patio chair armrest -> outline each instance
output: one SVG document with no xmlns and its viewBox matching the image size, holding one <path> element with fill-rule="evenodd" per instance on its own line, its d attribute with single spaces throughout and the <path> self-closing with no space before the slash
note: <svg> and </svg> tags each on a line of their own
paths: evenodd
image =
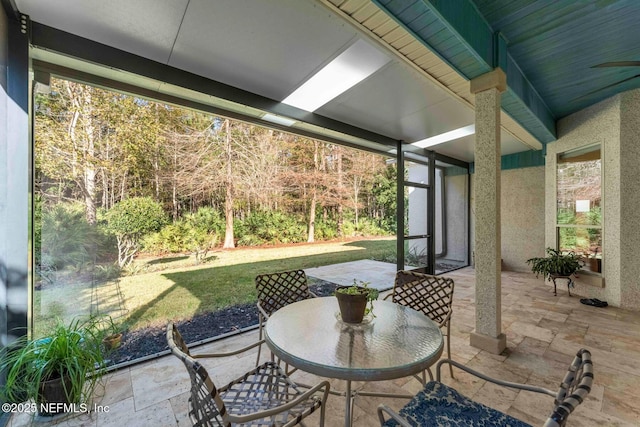
<svg viewBox="0 0 640 427">
<path fill-rule="evenodd" d="M 326 405 L 327 398 L 329 393 L 330 385 L 328 381 L 322 381 L 303 393 L 293 400 L 285 404 L 266 410 L 253 413 L 249 415 L 229 415 L 230 422 L 240 424 L 248 423 L 253 420 L 265 418 L 293 408 L 309 398 L 319 391 L 323 389 L 322 394 L 322 405 Z"/>
<path fill-rule="evenodd" d="M 440 327 L 440 328 L 447 324 L 450 320 L 452 315 L 452 310 L 449 310 L 447 314 L 443 320 L 438 323 L 438 327 Z"/>
<path fill-rule="evenodd" d="M 377 409 L 378 417 L 380 421 L 380 425 L 383 426 L 386 421 L 384 417 L 385 412 L 390 418 L 395 420 L 401 427 L 412 427 L 408 422 L 397 413 L 384 404 L 380 404 Z"/>
<path fill-rule="evenodd" d="M 260 314 L 263 318 L 263 319 L 267 320 L 269 317 L 269 316 L 266 312 L 261 305 L 259 301 L 256 304 Z"/>
<path fill-rule="evenodd" d="M 228 352 L 220 353 L 203 353 L 191 355 L 191 357 L 195 359 L 208 358 L 212 358 L 227 357 L 236 355 L 242 353 L 251 349 L 259 346 L 266 341 L 263 339 L 242 348 Z"/>
<path fill-rule="evenodd" d="M 450 359 L 441 359 L 436 366 L 437 374 L 436 381 L 441 383 L 441 366 L 444 364 L 449 364 L 477 377 L 501 386 L 512 388 L 539 393 L 546 394 L 555 398 L 557 393 L 544 388 L 520 383 L 515 383 L 492 378 L 488 376 Z"/>
</svg>

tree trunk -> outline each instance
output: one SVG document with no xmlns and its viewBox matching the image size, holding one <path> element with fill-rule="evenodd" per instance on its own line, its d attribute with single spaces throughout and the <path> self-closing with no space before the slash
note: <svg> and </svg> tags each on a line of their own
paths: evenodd
<svg viewBox="0 0 640 427">
<path fill-rule="evenodd" d="M 337 157 L 337 163 L 338 185 L 337 225 L 337 232 L 339 237 L 344 237 L 343 219 L 343 177 L 342 154 L 342 147 L 338 146 L 336 147 Z"/>
<path fill-rule="evenodd" d="M 232 152 L 229 120 L 225 120 L 225 133 L 226 131 L 225 139 L 226 161 L 226 174 L 225 185 L 226 189 L 225 194 L 225 218 L 226 222 L 225 237 L 223 248 L 234 248 L 235 246 L 234 240 L 233 219 L 233 188 L 232 165 Z"/>
<path fill-rule="evenodd" d="M 357 181 L 358 180 L 354 179 L 354 201 L 355 221 L 355 227 L 356 231 L 358 229 L 359 211 L 358 207 L 359 199 L 358 200 L 359 187 L 356 183 Z"/>
<path fill-rule="evenodd" d="M 177 155 L 178 157 L 177 150 L 177 141 L 174 140 L 173 149 L 174 149 L 173 158 L 173 166 L 172 189 L 172 215 L 174 222 L 178 220 L 178 211 L 177 188 L 177 164 L 178 160 Z"/>
<path fill-rule="evenodd" d="M 316 190 L 314 186 L 309 212 L 308 238 L 307 242 L 314 242 L 315 228 L 316 206 L 317 203 Z"/>
<path fill-rule="evenodd" d="M 84 157 L 79 165 L 80 169 L 76 175 L 75 167 L 78 159 L 74 159 L 73 164 L 74 171 L 72 175 L 77 177 L 76 181 L 79 185 L 84 197 L 85 207 L 85 213 L 87 222 L 92 225 L 96 225 L 95 182 L 96 171 L 92 162 L 95 157 L 94 133 L 93 118 L 93 110 L 91 88 L 84 88 L 83 92 L 74 92 L 68 82 L 66 85 L 67 92 L 75 109 L 73 116 L 68 129 L 68 134 L 75 147 L 78 147 L 78 139 L 82 144 L 80 147 Z M 82 115 L 84 117 L 85 129 L 85 135 L 79 137 L 76 133 L 77 127 Z"/>
</svg>

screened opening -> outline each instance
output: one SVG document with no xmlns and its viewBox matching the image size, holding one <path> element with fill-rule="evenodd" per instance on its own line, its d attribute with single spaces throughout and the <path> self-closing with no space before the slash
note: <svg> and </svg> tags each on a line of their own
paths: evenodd
<svg viewBox="0 0 640 427">
<path fill-rule="evenodd" d="M 108 315 L 125 333 L 122 346 L 112 355 L 112 364 L 131 361 L 166 349 L 163 329 L 168 319 L 181 322 L 188 342 L 205 340 L 257 325 L 254 278 L 261 273 L 318 267 L 356 260 L 375 260 L 396 264 L 396 165 L 387 163 L 384 156 L 90 86 L 55 78 L 51 79 L 51 94 L 36 93 L 34 108 L 35 201 L 34 206 L 35 247 L 33 301 L 33 336 L 45 336 L 57 321 L 68 321 L 77 316 Z M 312 290 L 321 295 L 331 295 L 335 285 L 310 276 Z"/>
</svg>

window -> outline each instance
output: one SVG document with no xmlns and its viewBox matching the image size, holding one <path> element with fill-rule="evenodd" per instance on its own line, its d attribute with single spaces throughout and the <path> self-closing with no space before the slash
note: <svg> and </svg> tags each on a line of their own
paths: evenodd
<svg viewBox="0 0 640 427">
<path fill-rule="evenodd" d="M 601 169 L 602 165 L 600 146 L 591 146 L 586 148 L 571 151 L 560 154 L 557 161 L 557 215 L 556 220 L 558 248 L 562 251 L 571 251 L 583 255 L 585 262 L 584 270 L 601 273 L 603 255 L 602 250 L 602 214 Z"/>
</svg>

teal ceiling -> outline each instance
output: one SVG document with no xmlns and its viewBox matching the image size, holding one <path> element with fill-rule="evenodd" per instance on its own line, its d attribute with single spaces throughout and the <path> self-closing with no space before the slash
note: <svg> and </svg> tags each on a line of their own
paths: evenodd
<svg viewBox="0 0 640 427">
<path fill-rule="evenodd" d="M 559 1 L 543 0 L 474 0 L 475 5 L 494 31 L 503 33 L 508 42 L 508 51 L 557 118 L 563 117 L 622 91 L 640 87 L 640 66 L 591 68 L 602 63 L 616 61 L 640 61 L 640 2 L 636 0 L 613 0 L 587 1 L 565 0 Z"/>
<path fill-rule="evenodd" d="M 593 68 L 597 64 L 615 61 L 640 61 L 640 1 L 636 0 L 558 0 L 373 0 L 465 77 L 471 79 L 499 65 L 507 74 L 508 91 L 503 95 L 502 108 L 541 141 L 546 143 L 555 140 L 555 121 L 561 118 L 620 92 L 640 87 L 640 66 Z"/>
</svg>

